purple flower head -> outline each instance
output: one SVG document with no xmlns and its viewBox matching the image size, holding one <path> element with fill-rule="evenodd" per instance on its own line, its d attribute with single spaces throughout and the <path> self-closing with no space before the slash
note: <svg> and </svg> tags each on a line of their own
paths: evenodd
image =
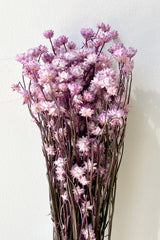
<svg viewBox="0 0 160 240">
<path fill-rule="evenodd" d="M 93 29 L 89 28 L 82 28 L 81 31 L 81 35 L 87 40 L 91 39 L 94 35 L 94 33 Z"/>
<path fill-rule="evenodd" d="M 19 84 L 13 84 L 11 87 L 13 91 L 15 91 L 20 92 L 21 88 Z"/>
<path fill-rule="evenodd" d="M 71 41 L 67 43 L 67 47 L 70 49 L 75 49 L 76 48 L 76 44 L 72 41 Z"/>
<path fill-rule="evenodd" d="M 43 53 L 42 59 L 44 63 L 51 63 L 54 58 L 54 55 L 51 53 L 45 53 L 44 55 Z"/>
<path fill-rule="evenodd" d="M 62 46 L 62 45 L 67 43 L 68 41 L 67 37 L 63 35 L 61 36 L 60 36 L 56 39 L 54 41 L 54 45 L 55 47 L 59 47 Z"/>
<path fill-rule="evenodd" d="M 127 51 L 127 56 L 130 58 L 134 57 L 136 55 L 137 51 L 138 50 L 131 47 L 129 47 Z"/>
<path fill-rule="evenodd" d="M 37 58 L 38 57 L 40 53 L 38 48 L 32 48 L 27 50 L 27 55 L 32 57 L 35 58 L 33 57 Z"/>
<path fill-rule="evenodd" d="M 106 43 L 112 40 L 112 36 L 111 33 L 107 32 L 108 33 L 100 32 L 97 37 L 97 39 L 98 39 L 104 43 Z"/>
<path fill-rule="evenodd" d="M 109 31 L 111 27 L 110 28 L 109 24 L 104 24 L 103 22 L 98 24 L 97 23 L 97 27 L 100 29 L 103 29 L 101 30 L 105 32 Z"/>
<path fill-rule="evenodd" d="M 124 45 L 121 43 L 115 43 L 115 44 L 111 46 L 108 50 L 112 55 L 116 50 L 122 49 L 120 48 L 124 48 Z"/>
<path fill-rule="evenodd" d="M 110 32 L 111 35 L 113 40 L 117 39 L 118 37 L 118 32 L 114 30 Z"/>
<path fill-rule="evenodd" d="M 126 62 L 128 57 L 127 56 L 127 52 L 126 48 L 122 47 L 124 48 L 121 48 L 115 51 L 114 52 L 113 54 L 116 60 L 119 62 L 125 63 Z"/>
<path fill-rule="evenodd" d="M 102 110 L 102 111 L 98 117 L 99 122 L 101 125 L 102 127 L 108 120 L 108 119 L 106 111 Z"/>
<path fill-rule="evenodd" d="M 47 64 L 42 67 L 41 68 L 39 71 L 39 83 L 42 84 L 49 83 L 53 81 L 57 75 L 57 73 L 53 67 L 51 66 L 53 65 Z"/>
<path fill-rule="evenodd" d="M 107 114 L 108 118 L 108 121 L 111 126 L 115 126 L 118 125 L 122 126 L 123 125 L 123 121 L 125 120 L 123 120 L 125 116 L 124 110 L 123 109 L 119 109 L 113 108 L 115 109 L 108 110 Z"/>
<path fill-rule="evenodd" d="M 131 71 L 132 73 L 132 71 L 134 67 L 134 61 L 129 59 L 128 58 L 126 62 L 125 62 L 123 67 L 122 70 L 125 75 L 128 75 Z"/>
<path fill-rule="evenodd" d="M 15 60 L 21 63 L 22 64 L 24 64 L 25 63 L 27 58 L 27 54 L 25 53 L 20 53 L 22 54 L 17 54 L 15 58 Z"/>
<path fill-rule="evenodd" d="M 46 30 L 43 34 L 45 38 L 50 39 L 52 38 L 54 34 L 53 30 Z"/>
<path fill-rule="evenodd" d="M 47 53 L 48 50 L 46 46 L 40 45 L 38 46 L 38 50 L 40 54 Z"/>
<path fill-rule="evenodd" d="M 32 80 L 33 80 L 37 77 L 37 73 L 40 68 L 40 67 L 39 63 L 35 60 L 31 60 L 31 61 L 26 62 L 23 67 L 23 75 L 26 76 Z"/>
<path fill-rule="evenodd" d="M 84 91 L 83 93 L 83 97 L 86 102 L 92 102 L 94 99 L 94 94 L 93 93 L 88 91 Z"/>
<path fill-rule="evenodd" d="M 103 41 L 101 39 L 97 38 L 93 40 L 93 42 L 94 46 L 98 48 L 99 47 L 103 44 Z"/>
<path fill-rule="evenodd" d="M 76 95 L 81 92 L 82 88 L 83 87 L 79 84 L 75 83 L 69 83 L 68 85 L 68 89 L 69 89 L 72 96 Z"/>
</svg>

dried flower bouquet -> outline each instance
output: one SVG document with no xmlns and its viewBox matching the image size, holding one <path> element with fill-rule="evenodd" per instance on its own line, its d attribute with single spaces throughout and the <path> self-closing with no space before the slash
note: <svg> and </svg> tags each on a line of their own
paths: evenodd
<svg viewBox="0 0 160 240">
<path fill-rule="evenodd" d="M 51 51 L 47 47 L 41 45 L 35 48 L 30 49 L 25 53 L 17 55 L 16 60 L 20 62 L 23 66 L 22 75 L 22 82 L 12 85 L 12 89 L 18 92 L 23 97 L 23 104 L 27 104 L 30 114 L 40 130 L 42 141 L 42 148 L 46 162 L 49 191 L 51 218 L 53 222 L 53 240 L 102 240 L 106 234 L 108 240 L 111 240 L 111 234 L 115 200 L 117 179 L 117 174 L 121 163 L 124 146 L 124 138 L 125 134 L 132 80 L 132 72 L 134 65 L 132 58 L 136 53 L 136 50 L 130 47 L 127 49 L 122 43 L 115 43 L 118 36 L 117 31 L 111 29 L 108 24 L 101 23 L 97 25 L 97 31 L 95 32 L 90 28 L 85 28 L 81 29 L 81 35 L 85 38 L 81 48 L 77 47 L 75 43 L 71 41 L 65 36 L 60 36 L 53 40 L 54 32 L 50 30 L 43 32 L 44 37 L 48 39 L 51 45 Z M 104 54 L 104 46 L 109 42 L 108 53 Z"/>
</svg>

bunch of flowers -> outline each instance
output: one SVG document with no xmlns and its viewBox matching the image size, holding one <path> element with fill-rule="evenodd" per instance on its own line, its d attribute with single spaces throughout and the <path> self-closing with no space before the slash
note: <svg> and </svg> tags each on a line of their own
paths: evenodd
<svg viewBox="0 0 160 240">
<path fill-rule="evenodd" d="M 132 72 L 134 65 L 132 58 L 136 54 L 136 50 L 130 47 L 126 48 L 122 43 L 115 43 L 118 36 L 117 31 L 111 29 L 108 24 L 101 23 L 97 25 L 96 33 L 92 28 L 84 28 L 80 30 L 84 40 L 81 48 L 77 47 L 75 43 L 71 41 L 65 36 L 60 36 L 53 40 L 54 33 L 52 30 L 48 30 L 43 33 L 44 37 L 49 40 L 51 47 L 51 51 L 47 47 L 41 45 L 35 48 L 30 49 L 25 53 L 17 55 L 16 60 L 23 65 L 22 76 L 22 82 L 12 85 L 12 89 L 20 94 L 23 100 L 23 104 L 27 104 L 30 113 L 34 121 L 40 129 L 42 140 L 42 148 L 46 162 L 50 201 L 51 217 L 53 224 L 53 240 L 103 240 L 106 231 L 109 240 L 111 239 L 112 222 L 114 210 L 117 176 L 123 154 L 124 140 L 131 88 L 132 76 Z M 104 53 L 104 46 L 109 43 L 107 54 Z"/>
</svg>

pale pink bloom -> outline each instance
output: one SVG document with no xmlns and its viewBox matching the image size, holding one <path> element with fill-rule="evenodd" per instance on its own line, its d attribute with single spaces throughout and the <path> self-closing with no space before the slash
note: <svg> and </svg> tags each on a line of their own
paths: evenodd
<svg viewBox="0 0 160 240">
<path fill-rule="evenodd" d="M 119 36 L 117 31 L 116 30 L 112 30 L 110 33 L 111 35 L 113 40 L 117 39 L 118 37 Z"/>
<path fill-rule="evenodd" d="M 96 240 L 95 234 L 93 228 L 91 224 L 90 223 L 87 229 L 87 227 L 84 229 L 82 229 L 82 232 L 85 238 L 85 240 L 89 240 L 88 239 L 92 240 Z"/>
<path fill-rule="evenodd" d="M 136 52 L 137 54 L 137 49 L 135 49 L 131 47 L 130 46 L 127 50 L 127 56 L 131 58 L 134 56 L 135 56 Z"/>
<path fill-rule="evenodd" d="M 90 102 L 92 102 L 94 99 L 94 94 L 91 92 L 85 90 L 83 93 L 83 97 L 85 101 Z"/>
<path fill-rule="evenodd" d="M 80 152 L 84 152 L 84 153 L 89 151 L 90 147 L 89 146 L 89 142 L 88 138 L 83 136 L 83 137 L 78 139 L 77 143 L 77 147 L 78 147 Z"/>
<path fill-rule="evenodd" d="M 74 95 L 73 99 L 73 103 L 76 104 L 82 104 L 83 103 L 82 99 L 82 95 L 80 94 L 78 95 Z"/>
<path fill-rule="evenodd" d="M 38 71 L 40 68 L 40 64 L 35 60 L 31 60 L 33 61 L 30 61 L 27 63 L 25 65 L 26 68 L 31 71 L 31 70 Z"/>
<path fill-rule="evenodd" d="M 87 162 L 84 162 L 84 167 L 87 172 L 90 172 L 96 170 L 96 166 L 97 164 L 96 163 L 92 163 L 92 162 L 89 158 Z"/>
<path fill-rule="evenodd" d="M 66 83 L 62 83 L 58 84 L 58 86 L 59 90 L 63 92 L 67 91 L 68 87 Z"/>
<path fill-rule="evenodd" d="M 33 82 L 32 82 L 30 87 L 30 91 L 32 95 L 38 98 L 39 100 L 44 98 L 42 95 L 42 93 L 40 89 L 40 88 L 37 83 Z"/>
<path fill-rule="evenodd" d="M 43 85 L 43 90 L 45 94 L 47 94 L 51 95 L 52 94 L 52 90 L 50 85 L 51 84 L 47 83 Z"/>
<path fill-rule="evenodd" d="M 134 67 L 134 61 L 132 60 L 127 59 L 122 69 L 123 73 L 127 75 L 128 73 L 129 75 L 130 71 L 131 73 Z"/>
<path fill-rule="evenodd" d="M 113 96 L 117 95 L 117 87 L 115 86 L 109 86 L 107 89 L 107 93 L 111 96 Z"/>
<path fill-rule="evenodd" d="M 78 186 L 73 189 L 73 193 L 76 195 L 80 195 L 79 196 L 83 194 L 84 194 L 84 188 L 80 188 L 80 186 Z"/>
<path fill-rule="evenodd" d="M 90 204 L 90 201 L 85 202 L 87 201 L 83 202 L 82 205 L 82 213 L 87 215 L 88 217 L 88 211 L 92 211 L 93 207 L 94 206 Z"/>
<path fill-rule="evenodd" d="M 71 171 L 70 169 L 71 174 L 74 178 L 78 179 L 82 178 L 82 177 L 85 173 L 83 168 L 78 166 L 76 163 L 74 166 L 73 164 Z"/>
<path fill-rule="evenodd" d="M 100 32 L 97 36 L 98 40 L 99 39 L 103 42 L 107 41 L 106 40 L 106 33 L 102 32 Z"/>
<path fill-rule="evenodd" d="M 35 60 L 30 60 L 23 65 L 23 75 L 26 76 L 32 80 L 35 80 L 35 76 L 37 79 L 37 73 L 40 68 L 40 67 L 39 63 Z"/>
<path fill-rule="evenodd" d="M 42 86 L 44 83 L 49 83 L 53 81 L 55 78 L 57 74 L 57 72 L 53 69 L 52 65 L 48 64 L 46 64 L 42 67 L 41 68 L 38 73 L 39 73 L 39 82 Z"/>
<path fill-rule="evenodd" d="M 65 82 L 69 80 L 71 76 L 70 75 L 67 71 L 63 71 L 58 74 L 58 78 L 59 82 Z"/>
<path fill-rule="evenodd" d="M 123 118 L 125 114 L 124 115 L 124 110 L 122 109 L 118 109 L 118 111 L 115 107 L 115 109 L 108 110 L 107 114 L 108 118 L 108 122 L 113 126 L 117 125 L 121 125 L 122 127 L 123 123 Z"/>
<path fill-rule="evenodd" d="M 77 56 L 76 52 L 74 50 L 72 51 L 67 52 L 64 54 L 64 58 L 68 61 L 72 61 L 71 62 L 75 60 L 76 60 Z"/>
<path fill-rule="evenodd" d="M 116 50 L 122 49 L 120 48 L 124 48 L 124 45 L 121 43 L 117 43 L 113 44 L 108 50 L 112 55 Z"/>
<path fill-rule="evenodd" d="M 65 181 L 65 172 L 64 168 L 60 166 L 61 167 L 57 166 L 56 169 L 56 177 L 58 181 L 63 182 Z"/>
<path fill-rule="evenodd" d="M 110 28 L 109 24 L 105 24 L 102 22 L 103 23 L 98 23 L 97 26 L 99 29 L 102 29 L 102 31 L 107 32 L 105 31 L 109 31 L 111 27 Z"/>
<path fill-rule="evenodd" d="M 94 46 L 97 48 L 99 48 L 102 44 L 103 46 L 103 41 L 101 39 L 97 38 L 96 37 L 93 41 Z"/>
<path fill-rule="evenodd" d="M 70 70 L 71 74 L 75 77 L 78 77 L 79 78 L 83 76 L 83 70 L 80 65 L 75 65 L 77 66 L 71 66 Z"/>
<path fill-rule="evenodd" d="M 90 117 L 94 114 L 94 110 L 88 107 L 82 107 L 79 113 L 80 113 L 81 116 L 86 117 Z"/>
<path fill-rule="evenodd" d="M 52 62 L 52 67 L 57 70 L 64 70 L 67 64 L 67 62 L 63 59 L 56 57 L 58 58 L 54 58 Z"/>
<path fill-rule="evenodd" d="M 40 101 L 41 109 L 44 111 L 48 111 L 48 114 L 52 116 L 58 116 L 59 111 L 58 110 L 56 105 L 54 101 L 51 102 L 47 101 L 42 101 L 41 103 Z"/>
<path fill-rule="evenodd" d="M 31 99 L 31 97 L 28 91 L 27 90 L 23 90 L 23 91 L 19 93 L 22 95 L 23 100 L 23 104 L 27 104 L 30 103 Z"/>
<path fill-rule="evenodd" d="M 56 166 L 60 166 L 63 167 L 66 163 L 66 158 L 59 157 L 54 163 Z"/>
<path fill-rule="evenodd" d="M 92 49 L 94 46 L 94 44 L 92 40 L 89 40 L 87 43 L 87 47 Z M 91 62 L 91 64 L 92 64 L 92 63 Z"/>
<path fill-rule="evenodd" d="M 72 96 L 76 95 L 80 93 L 82 89 L 82 86 L 78 83 L 69 83 L 68 85 L 68 89 L 69 89 Z"/>
<path fill-rule="evenodd" d="M 53 37 L 54 34 L 53 30 L 46 30 L 43 34 L 45 38 L 49 39 Z"/>
<path fill-rule="evenodd" d="M 24 64 L 26 61 L 27 57 L 26 53 L 20 53 L 22 54 L 17 54 L 15 58 L 15 60 L 21 63 L 22 64 Z"/>
<path fill-rule="evenodd" d="M 125 48 L 123 48 L 125 47 L 121 48 L 115 51 L 114 52 L 113 54 L 116 60 L 119 62 L 125 63 L 127 60 L 127 52 Z"/>
<path fill-rule="evenodd" d="M 112 64 L 112 58 L 107 56 L 106 54 L 102 53 L 98 56 L 98 57 L 97 61 L 96 66 L 97 67 L 101 70 L 102 68 L 102 70 L 106 68 L 111 68 Z"/>
<path fill-rule="evenodd" d="M 86 176 L 83 176 L 77 180 L 84 186 L 89 184 L 90 182 L 91 181 L 87 180 Z"/>
<path fill-rule="evenodd" d="M 87 40 L 91 39 L 94 35 L 94 33 L 93 29 L 89 28 L 82 28 L 81 31 L 82 36 Z"/>
<path fill-rule="evenodd" d="M 53 102 L 45 102 L 47 103 L 43 103 L 45 104 L 41 106 L 45 107 L 43 108 L 47 110 L 45 111 L 48 111 L 48 114 L 52 116 L 56 116 L 54 117 L 58 116 L 59 111 L 58 110 L 56 104 Z"/>
<path fill-rule="evenodd" d="M 101 88 L 101 83 L 96 75 L 93 79 L 92 81 L 91 79 L 91 84 L 89 89 L 95 93 Z"/>
<path fill-rule="evenodd" d="M 15 91 L 20 92 L 21 88 L 19 84 L 13 84 L 11 87 L 13 91 Z"/>
<path fill-rule="evenodd" d="M 99 122 L 102 126 L 108 121 L 108 117 L 106 112 L 103 110 L 102 111 L 98 117 Z"/>
<path fill-rule="evenodd" d="M 54 163 L 56 166 L 56 177 L 58 181 L 64 182 L 65 180 L 65 168 L 64 170 L 66 162 L 66 158 L 59 157 Z"/>
<path fill-rule="evenodd" d="M 86 59 L 86 62 L 89 64 L 95 64 L 97 60 L 97 54 L 93 53 L 92 53 L 88 55 Z"/>
<path fill-rule="evenodd" d="M 100 71 L 96 74 L 94 78 L 91 82 L 91 90 L 93 89 L 94 93 L 95 92 L 99 89 L 106 88 L 106 91 L 108 87 L 116 86 L 117 84 L 117 82 L 116 71 L 112 69 L 108 68 L 105 69 Z"/>
<path fill-rule="evenodd" d="M 86 178 L 84 174 L 85 174 L 85 172 L 83 168 L 78 166 L 79 165 L 75 164 L 70 171 L 72 176 L 78 180 L 82 185 L 87 185 L 89 182 Z"/>
<path fill-rule="evenodd" d="M 40 102 L 36 103 L 35 101 L 31 106 L 31 110 L 33 114 L 37 114 L 41 112 L 42 111 L 41 104 Z"/>
<path fill-rule="evenodd" d="M 70 49 L 75 49 L 76 45 L 73 41 L 71 41 L 67 43 L 67 47 Z"/>
<path fill-rule="evenodd" d="M 47 153 L 47 155 L 52 155 L 50 156 L 55 155 L 55 150 L 53 146 L 52 145 L 46 146 L 48 145 L 45 145 L 45 149 Z"/>
<path fill-rule="evenodd" d="M 68 195 L 66 190 L 62 196 L 61 194 L 61 196 L 63 200 L 63 202 L 66 202 L 68 199 Z"/>
<path fill-rule="evenodd" d="M 58 116 L 59 112 L 56 105 L 55 105 L 51 107 L 48 112 L 49 115 L 56 117 Z"/>
</svg>

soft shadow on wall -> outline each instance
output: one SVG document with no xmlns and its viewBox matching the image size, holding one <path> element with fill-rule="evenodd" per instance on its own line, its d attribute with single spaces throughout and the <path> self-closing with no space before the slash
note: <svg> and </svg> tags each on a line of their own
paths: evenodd
<svg viewBox="0 0 160 240">
<path fill-rule="evenodd" d="M 145 91 L 136 87 L 132 92 L 134 97 L 135 98 L 131 98 L 129 115 L 125 143 L 125 149 L 123 159 L 118 178 L 118 189 L 117 191 L 115 211 L 113 226 L 113 234 L 112 236 L 113 240 L 160 240 L 160 164 L 160 160 L 159 156 L 160 152 L 160 95 L 156 91 L 148 90 Z"/>
</svg>

